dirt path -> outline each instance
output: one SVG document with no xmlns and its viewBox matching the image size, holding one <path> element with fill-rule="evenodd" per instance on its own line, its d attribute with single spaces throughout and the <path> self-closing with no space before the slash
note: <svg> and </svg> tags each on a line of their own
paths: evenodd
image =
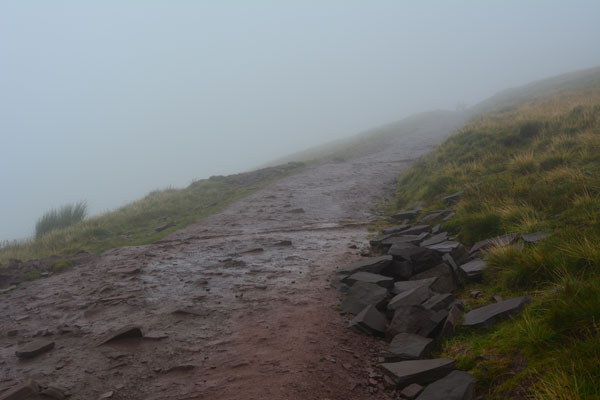
<svg viewBox="0 0 600 400">
<path fill-rule="evenodd" d="M 103 392 L 115 399 L 335 399 L 389 398 L 380 388 L 369 386 L 369 372 L 381 345 L 372 339 L 347 331 L 344 318 L 335 310 L 339 295 L 329 284 L 334 269 L 358 258 L 367 237 L 367 223 L 374 218 L 370 213 L 374 198 L 383 194 L 400 170 L 439 141 L 439 135 L 455 128 L 460 121 L 442 121 L 396 141 L 381 152 L 346 162 L 311 166 L 256 193 L 207 218 L 152 245 L 110 250 L 88 264 L 32 283 L 1 297 L 0 350 L 0 391 L 26 378 L 67 388 L 74 399 L 97 399 Z M 55 342 L 57 347 L 28 361 L 15 358 L 16 347 L 37 337 Z M 96 346 L 99 339 L 109 330 L 132 324 L 140 326 L 147 337 Z"/>
</svg>

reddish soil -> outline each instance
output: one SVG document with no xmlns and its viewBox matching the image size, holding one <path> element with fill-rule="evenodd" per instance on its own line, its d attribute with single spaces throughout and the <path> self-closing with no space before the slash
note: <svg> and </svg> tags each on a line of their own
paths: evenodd
<svg viewBox="0 0 600 400">
<path fill-rule="evenodd" d="M 42 384 L 65 387 L 74 399 L 95 399 L 112 391 L 111 399 L 384 399 L 394 397 L 379 385 L 368 384 L 379 351 L 386 343 L 345 329 L 349 318 L 336 311 L 340 294 L 330 286 L 334 270 L 358 258 L 368 236 L 367 224 L 375 218 L 371 213 L 373 201 L 389 190 L 398 172 L 440 140 L 440 136 L 457 126 L 439 124 L 395 140 L 383 151 L 345 162 L 316 164 L 273 184 L 215 214 L 152 245 L 112 249 L 65 272 L 31 282 L 0 297 L 0 392 L 29 377 Z M 39 338 L 55 341 L 55 348 L 30 360 L 20 360 L 14 355 L 18 346 Z M 146 336 L 142 339 L 127 339 L 96 346 L 105 333 L 126 325 L 139 325 Z"/>
</svg>

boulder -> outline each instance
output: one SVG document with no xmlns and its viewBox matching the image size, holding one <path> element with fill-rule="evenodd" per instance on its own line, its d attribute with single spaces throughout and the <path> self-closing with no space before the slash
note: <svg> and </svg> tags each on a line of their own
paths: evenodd
<svg viewBox="0 0 600 400">
<path fill-rule="evenodd" d="M 473 254 L 478 251 L 486 249 L 492 246 L 503 247 L 507 246 L 513 243 L 518 240 L 520 234 L 514 233 L 510 233 L 512 234 L 508 234 L 496 237 L 483 240 L 474 244 L 468 254 Z"/>
<path fill-rule="evenodd" d="M 395 244 L 389 249 L 388 254 L 392 256 L 394 260 L 401 261 L 410 261 L 413 266 L 413 273 L 419 273 L 435 266 L 441 262 L 441 256 L 434 251 L 427 248 L 417 246 L 407 243 L 403 243 L 401 244 Z"/>
<path fill-rule="evenodd" d="M 393 287 L 391 291 L 394 294 L 399 294 L 405 291 L 413 289 L 417 287 L 422 286 L 431 287 L 436 281 L 438 277 L 433 277 L 420 280 L 415 280 L 403 281 L 395 282 Z"/>
<path fill-rule="evenodd" d="M 464 316 L 463 325 L 478 328 L 490 328 L 494 323 L 500 319 L 515 315 L 521 312 L 526 305 L 531 302 L 531 297 L 525 296 L 507 300 L 481 307 L 475 309 L 470 311 Z"/>
<path fill-rule="evenodd" d="M 457 287 L 452 269 L 448 264 L 442 263 L 432 268 L 412 276 L 409 280 L 422 280 L 428 278 L 437 277 L 438 279 L 430 287 L 432 290 L 438 293 L 448 293 L 452 292 L 457 289 Z"/>
<path fill-rule="evenodd" d="M 384 363 L 380 365 L 381 370 L 395 382 L 398 387 L 403 387 L 413 383 L 421 384 L 421 385 L 433 382 L 449 374 L 454 369 L 454 361 L 446 358 L 440 359 L 402 361 L 393 363 Z"/>
<path fill-rule="evenodd" d="M 473 281 L 480 282 L 483 276 L 483 272 L 487 267 L 487 263 L 483 260 L 479 258 L 476 258 L 460 266 L 459 267 L 460 272 L 467 276 L 467 280 Z"/>
<path fill-rule="evenodd" d="M 438 400 L 442 399 L 447 400 L 470 400 L 474 399 L 474 392 L 475 380 L 473 376 L 466 372 L 456 370 L 442 378 L 428 385 L 417 399 L 418 400 Z"/>
<path fill-rule="evenodd" d="M 412 306 L 420 305 L 431 297 L 432 293 L 430 289 L 426 286 L 418 286 L 414 288 L 403 292 L 402 292 L 391 299 L 388 303 L 387 308 L 391 310 L 395 310 L 401 307 Z"/>
<path fill-rule="evenodd" d="M 549 236 L 550 235 L 544 232 L 534 232 L 536 233 L 527 234 L 522 236 L 523 241 L 527 243 L 533 244 L 537 244 L 541 241 Z"/>
<path fill-rule="evenodd" d="M 356 282 L 349 290 L 341 304 L 341 311 L 353 314 L 359 314 L 363 309 L 369 305 L 372 305 L 378 307 L 382 306 L 387 298 L 388 294 L 388 290 L 380 286 L 371 283 L 363 282 Z"/>
<path fill-rule="evenodd" d="M 426 337 L 430 336 L 434 331 L 438 324 L 434 321 L 435 315 L 434 311 L 426 309 L 419 305 L 413 306 L 400 307 L 396 309 L 388 331 L 389 335 L 396 335 L 400 333 L 411 333 Z"/>
<path fill-rule="evenodd" d="M 459 305 L 455 304 L 450 309 L 447 317 L 445 321 L 440 332 L 440 337 L 446 337 L 454 335 L 456 327 L 460 324 L 462 317 L 463 312 Z"/>
<path fill-rule="evenodd" d="M 420 245 L 421 247 L 425 247 L 443 242 L 447 240 L 448 238 L 448 233 L 446 232 L 441 232 L 421 242 Z"/>
<path fill-rule="evenodd" d="M 410 278 L 413 274 L 413 270 L 412 263 L 408 261 L 393 261 L 390 265 L 381 271 L 382 276 L 383 275 L 392 277 L 397 280 L 406 280 Z"/>
<path fill-rule="evenodd" d="M 355 283 L 360 282 L 372 283 L 385 288 L 391 288 L 394 283 L 394 279 L 390 277 L 385 276 L 368 272 L 359 271 L 343 279 L 342 282 L 348 285 L 353 286 Z"/>
<path fill-rule="evenodd" d="M 21 359 L 32 358 L 36 356 L 45 352 L 49 351 L 55 347 L 55 343 L 51 341 L 45 340 L 36 340 L 25 344 L 17 349 L 15 353 L 16 356 Z"/>
<path fill-rule="evenodd" d="M 406 235 L 417 235 L 423 233 L 431 233 L 432 228 L 430 225 L 424 224 L 420 224 L 422 225 L 416 225 L 406 229 L 405 230 L 400 232 L 401 234 Z"/>
<path fill-rule="evenodd" d="M 403 225 L 398 225 L 390 226 L 386 228 L 383 229 L 382 232 L 383 235 L 387 235 L 400 232 L 408 228 L 410 226 L 407 224 L 401 224 Z"/>
<path fill-rule="evenodd" d="M 368 305 L 349 323 L 348 327 L 358 332 L 359 332 L 381 336 L 385 336 L 387 321 L 384 315 L 377 310 L 373 305 Z"/>
<path fill-rule="evenodd" d="M 443 309 L 447 309 L 455 300 L 455 296 L 450 293 L 437 293 L 421 304 L 424 306 L 422 307 L 436 311 Z"/>
<path fill-rule="evenodd" d="M 348 266 L 337 271 L 337 274 L 342 275 L 348 276 L 360 271 L 375 273 L 378 273 L 392 262 L 392 257 L 388 255 L 383 256 L 367 258 L 353 263 Z"/>
<path fill-rule="evenodd" d="M 383 239 L 379 242 L 379 247 L 384 248 L 389 248 L 396 244 L 405 243 L 409 243 L 417 245 L 423 241 L 429 234 L 425 232 L 415 235 L 394 234 L 387 237 Z"/>
<path fill-rule="evenodd" d="M 405 360 L 421 359 L 428 356 L 434 343 L 433 339 L 414 334 L 404 333 L 400 333 L 395 335 L 390 344 L 387 352 L 384 356 L 386 362 L 393 362 Z"/>
</svg>

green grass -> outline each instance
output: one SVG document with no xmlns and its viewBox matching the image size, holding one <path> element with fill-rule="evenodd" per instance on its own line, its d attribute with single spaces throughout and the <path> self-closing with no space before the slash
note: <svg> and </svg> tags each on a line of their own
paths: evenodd
<svg viewBox="0 0 600 400">
<path fill-rule="evenodd" d="M 232 202 L 249 194 L 279 178 L 289 175 L 301 168 L 301 164 L 288 164 L 282 166 L 266 168 L 252 172 L 228 176 L 217 176 L 194 182 L 184 189 L 170 189 L 153 191 L 142 199 L 111 212 L 77 222 L 67 227 L 53 229 L 30 240 L 6 244 L 0 248 L 0 265 L 11 259 L 29 260 L 35 258 L 42 258 L 57 254 L 68 255 L 81 251 L 96 253 L 119 246 L 150 244 L 172 232 L 195 222 L 222 209 Z M 69 264 L 62 261 L 52 266 L 58 269 L 67 268 Z M 160 232 L 155 229 L 167 224 L 173 224 Z"/>
<path fill-rule="evenodd" d="M 438 148 L 400 176 L 395 199 L 388 212 L 394 212 L 417 200 L 425 201 L 428 209 L 444 208 L 442 197 L 464 189 L 464 194 L 456 206 L 456 215 L 443 226 L 467 245 L 489 237 L 512 232 L 526 234 L 542 230 L 552 235 L 536 246 L 493 248 L 487 251 L 489 268 L 485 271 L 483 283 L 470 285 L 462 289 L 462 297 L 468 298 L 469 290 L 478 289 L 485 294 L 480 300 L 467 299 L 469 308 L 493 302 L 492 295 L 499 294 L 505 298 L 529 294 L 535 299 L 521 316 L 500 323 L 486 331 L 460 329 L 457 335 L 441 344 L 437 354 L 456 359 L 460 368 L 471 371 L 477 379 L 477 391 L 483 398 L 584 399 L 600 399 L 600 89 L 590 89 L 562 93 L 475 118 Z"/>
<path fill-rule="evenodd" d="M 81 201 L 75 204 L 70 204 L 64 205 L 58 209 L 53 209 L 46 212 L 37 221 L 35 229 L 36 232 L 35 237 L 39 239 L 40 238 L 47 233 L 54 230 L 68 227 L 83 220 L 87 214 L 87 204 L 85 201 Z"/>
</svg>

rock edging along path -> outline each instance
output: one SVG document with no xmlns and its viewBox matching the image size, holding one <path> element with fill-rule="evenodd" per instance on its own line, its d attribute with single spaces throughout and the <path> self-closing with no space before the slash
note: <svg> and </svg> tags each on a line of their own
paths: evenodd
<svg viewBox="0 0 600 400">
<path fill-rule="evenodd" d="M 402 224 L 384 230 L 383 235 L 370 240 L 371 246 L 388 255 L 362 259 L 338 270 L 336 285 L 344 294 L 340 308 L 343 313 L 356 314 L 347 326 L 357 332 L 391 340 L 387 351 L 381 354 L 382 363 L 378 366 L 383 374 L 375 384 L 389 391 L 397 398 L 423 400 L 427 399 L 470 400 L 474 398 L 475 379 L 467 372 L 454 370 L 454 361 L 447 359 L 428 359 L 435 340 L 452 335 L 458 325 L 474 328 L 487 329 L 499 320 L 517 315 L 532 300 L 528 297 L 520 297 L 506 300 L 498 299 L 496 303 L 476 308 L 463 315 L 464 305 L 452 292 L 465 283 L 480 281 L 487 265 L 480 252 L 491 246 L 520 246 L 520 235 L 515 233 L 485 240 L 477 243 L 470 249 L 451 239 L 447 232 L 440 232 L 440 225 L 427 225 L 424 221 L 440 222 L 452 214 L 453 210 L 440 210 L 422 213 L 417 209 L 399 212 L 392 219 L 402 218 Z M 547 237 L 545 233 L 539 232 L 522 237 L 524 243 L 535 244 Z M 418 217 L 418 221 L 412 225 L 408 222 Z M 459 194 L 455 194 L 452 199 L 458 198 Z"/>
<path fill-rule="evenodd" d="M 342 162 L 316 164 L 258 191 L 217 213 L 152 245 L 113 249 L 65 272 L 35 281 L 0 295 L 0 398 L 30 378 L 38 385 L 28 385 L 22 390 L 59 390 L 75 399 L 167 399 L 364 399 L 376 388 L 368 383 L 382 343 L 369 337 L 360 337 L 340 324 L 341 318 L 335 309 L 338 295 L 327 282 L 333 270 L 358 257 L 367 238 L 366 224 L 373 220 L 370 210 L 374 200 L 384 194 L 399 172 L 461 122 L 440 120 L 410 136 L 395 136 L 383 151 Z M 14 352 L 39 338 L 54 343 L 54 347 L 27 359 L 19 359 Z M 372 399 L 388 399 L 388 394 L 377 390 Z"/>
</svg>

